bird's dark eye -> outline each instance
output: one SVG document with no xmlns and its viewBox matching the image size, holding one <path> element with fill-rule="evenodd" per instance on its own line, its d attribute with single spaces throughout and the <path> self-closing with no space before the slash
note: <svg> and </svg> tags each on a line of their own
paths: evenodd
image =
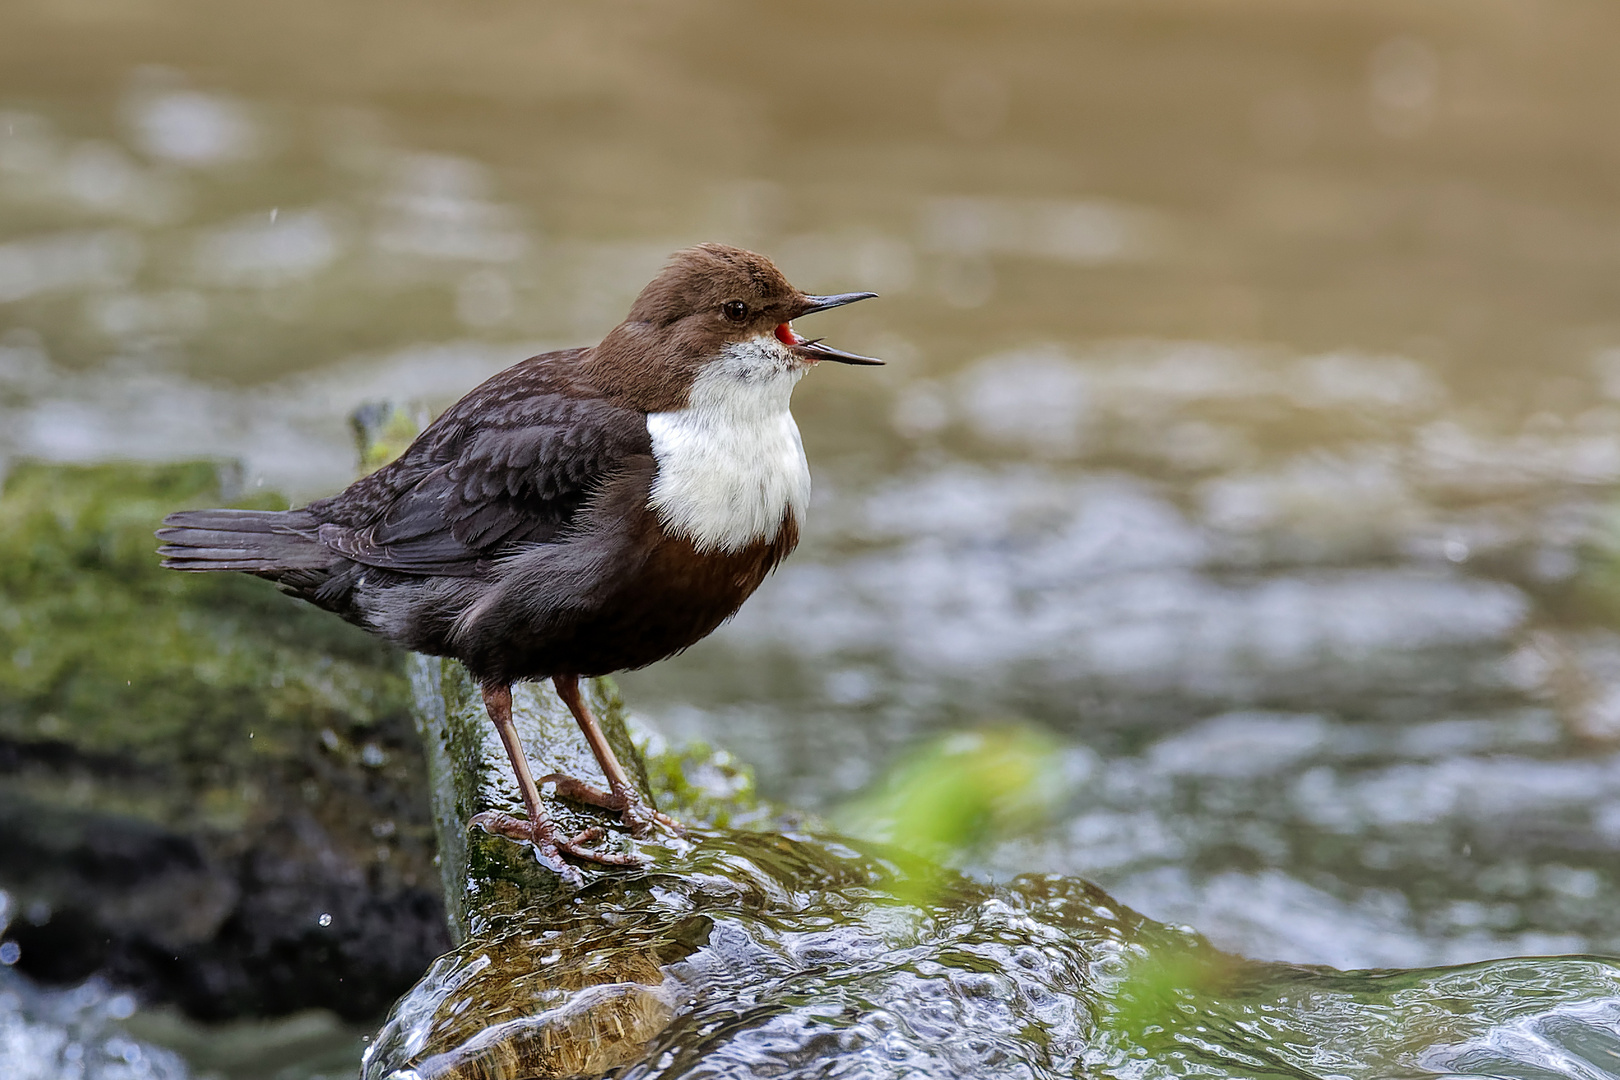
<svg viewBox="0 0 1620 1080">
<path fill-rule="evenodd" d="M 748 307 L 742 300 L 729 300 L 722 304 L 722 312 L 727 319 L 733 322 L 742 322 L 748 317 Z"/>
</svg>

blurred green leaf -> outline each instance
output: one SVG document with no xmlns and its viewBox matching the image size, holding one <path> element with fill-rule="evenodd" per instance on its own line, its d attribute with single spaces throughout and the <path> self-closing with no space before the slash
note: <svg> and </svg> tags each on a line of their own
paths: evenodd
<svg viewBox="0 0 1620 1080">
<path fill-rule="evenodd" d="M 1004 837 L 1031 830 L 1049 818 L 1067 796 L 1057 743 L 1047 733 L 1012 725 L 953 733 L 928 743 L 902 760 L 873 790 L 845 807 L 835 818 L 840 826 L 859 836 L 886 841 L 911 852 L 944 862 Z"/>
</svg>

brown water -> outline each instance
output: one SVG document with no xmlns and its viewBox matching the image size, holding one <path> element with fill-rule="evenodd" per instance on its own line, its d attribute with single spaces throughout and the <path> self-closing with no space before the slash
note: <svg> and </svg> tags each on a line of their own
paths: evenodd
<svg viewBox="0 0 1620 1080">
<path fill-rule="evenodd" d="M 1064 783 L 1047 825 L 974 854 L 976 871 L 1081 873 L 1153 918 L 1190 921 L 1219 945 L 1270 960 L 1409 967 L 1525 953 L 1620 951 L 1620 638 L 1613 626 L 1614 495 L 1620 472 L 1619 8 L 1599 2 L 816 4 L 275 4 L 75 0 L 0 9 L 0 457 L 242 457 L 248 481 L 309 498 L 349 477 L 348 410 L 379 396 L 443 406 L 487 373 L 534 351 L 598 338 L 672 248 L 712 238 L 767 251 L 807 290 L 876 289 L 884 298 L 806 324 L 841 346 L 890 358 L 888 369 L 818 371 L 796 404 L 818 489 L 804 549 L 729 628 L 688 655 L 625 681 L 630 699 L 672 737 L 703 736 L 756 763 L 766 792 L 824 809 L 867 787 L 927 736 L 1013 720 L 1054 734 Z"/>
</svg>

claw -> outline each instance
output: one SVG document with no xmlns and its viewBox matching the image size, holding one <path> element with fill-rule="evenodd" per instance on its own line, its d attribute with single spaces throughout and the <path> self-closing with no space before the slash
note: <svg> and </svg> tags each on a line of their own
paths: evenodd
<svg viewBox="0 0 1620 1080">
<path fill-rule="evenodd" d="M 626 820 L 630 825 L 633 837 L 645 838 L 654 826 L 661 829 L 669 835 L 677 838 L 686 836 L 685 826 L 677 820 L 656 810 L 637 799 L 636 805 L 625 810 Z"/>
<path fill-rule="evenodd" d="M 617 812 L 636 839 L 645 838 L 654 826 L 660 827 L 673 836 L 684 836 L 685 830 L 679 821 L 652 808 L 634 792 L 618 793 L 602 789 L 580 779 L 562 773 L 551 773 L 537 779 L 538 784 L 553 783 L 559 797 Z"/>
<path fill-rule="evenodd" d="M 607 837 L 607 831 L 599 826 L 592 826 L 571 837 L 563 837 L 549 821 L 542 821 L 537 825 L 525 819 L 499 811 L 486 811 L 472 817 L 470 823 L 491 834 L 534 845 L 540 861 L 576 886 L 583 883 L 578 870 L 563 860 L 564 853 L 575 858 L 610 866 L 642 866 L 650 862 L 646 857 L 633 853 L 605 851 L 586 846 Z"/>
<path fill-rule="evenodd" d="M 676 819 L 656 810 L 651 811 L 654 823 L 661 827 L 670 835 L 678 838 L 686 836 L 687 830 L 683 823 Z"/>
<path fill-rule="evenodd" d="M 493 835 L 499 835 L 513 840 L 530 841 L 535 839 L 535 830 L 529 821 L 504 812 L 490 810 L 474 815 L 469 824 L 480 828 Z"/>
<path fill-rule="evenodd" d="M 491 810 L 474 815 L 470 823 L 493 835 L 498 835 L 520 842 L 533 843 L 539 862 L 556 873 L 567 883 L 575 887 L 583 886 L 583 879 L 578 869 L 562 859 L 558 835 L 548 822 L 534 823 L 507 813 Z"/>
</svg>

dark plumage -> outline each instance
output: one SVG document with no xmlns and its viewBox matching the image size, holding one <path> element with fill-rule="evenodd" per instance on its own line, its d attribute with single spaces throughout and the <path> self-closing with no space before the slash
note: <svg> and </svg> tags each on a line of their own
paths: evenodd
<svg viewBox="0 0 1620 1080">
<path fill-rule="evenodd" d="M 728 619 L 796 544 L 808 477 L 786 402 L 794 381 L 820 359 L 876 363 L 796 336 L 789 320 L 872 294 L 812 297 L 797 291 L 765 257 L 718 244 L 681 251 L 637 299 L 628 318 L 595 347 L 543 354 L 518 363 L 474 389 L 431 424 L 399 458 L 336 495 L 288 512 L 209 510 L 172 514 L 159 534 L 164 565 L 185 571 L 247 571 L 414 651 L 459 658 L 480 681 L 524 792 L 529 820 L 483 814 L 484 827 L 534 841 L 555 866 L 559 850 L 603 862 L 627 861 L 556 834 L 544 816 L 510 722 L 510 683 L 551 677 L 590 738 L 610 784 L 607 793 L 561 777 L 559 791 L 620 810 L 638 832 L 660 817 L 642 805 L 577 693 L 577 679 L 643 666 L 687 648 Z"/>
</svg>

